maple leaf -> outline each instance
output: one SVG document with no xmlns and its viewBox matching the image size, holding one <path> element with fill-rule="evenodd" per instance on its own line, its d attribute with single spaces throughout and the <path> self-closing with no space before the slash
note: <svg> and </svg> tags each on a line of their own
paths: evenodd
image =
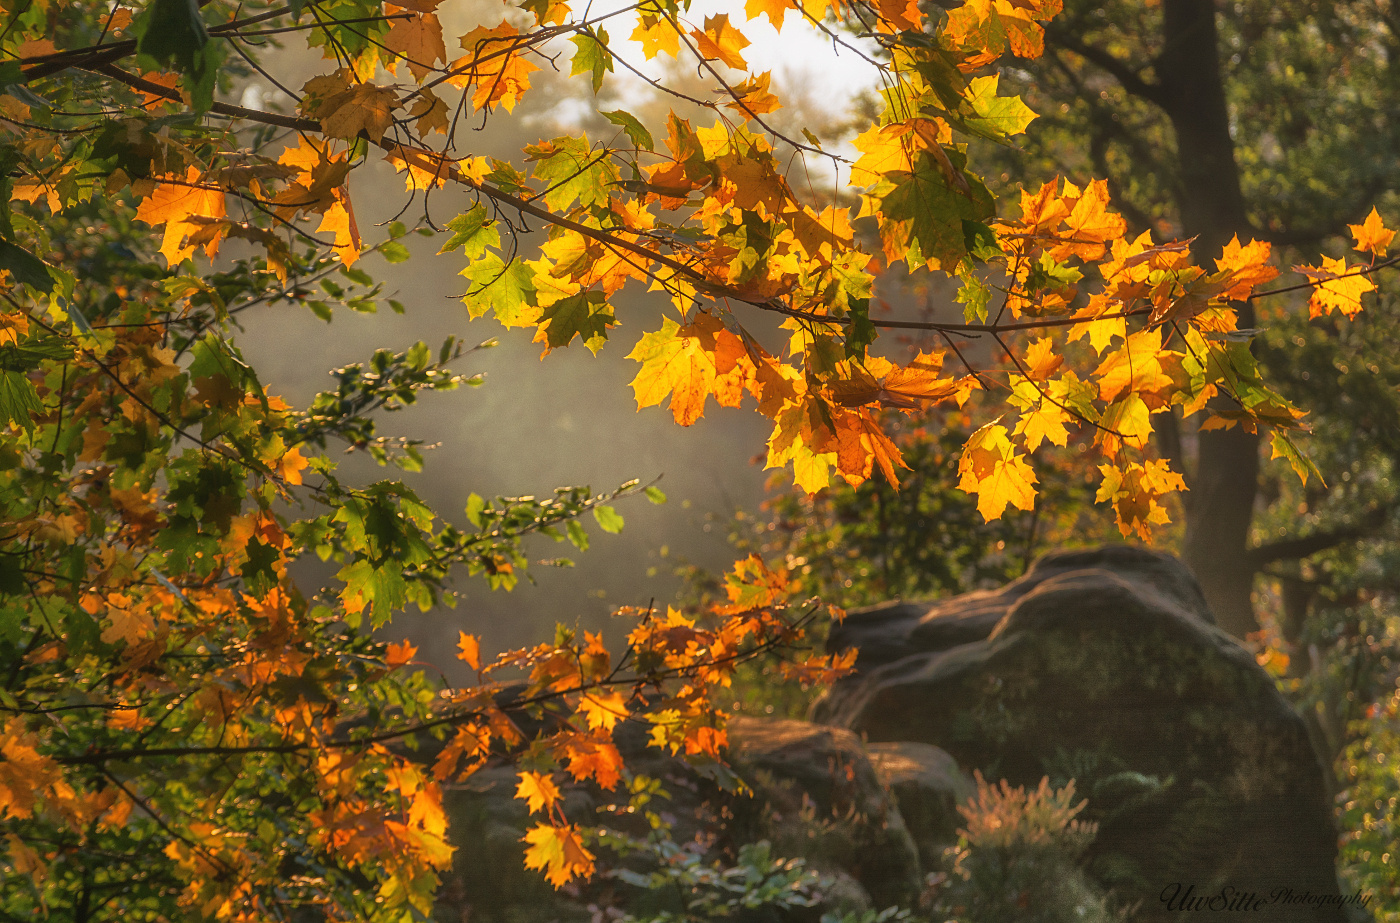
<svg viewBox="0 0 1400 923">
<path fill-rule="evenodd" d="M 728 14 L 716 14 L 706 18 L 703 29 L 694 29 L 690 34 L 695 40 L 700 54 L 708 60 L 717 60 L 729 67 L 739 70 L 747 70 L 748 66 L 741 55 L 741 51 L 750 44 L 747 38 L 729 23 Z"/>
<path fill-rule="evenodd" d="M 1034 451 L 1042 441 L 1047 440 L 1058 446 L 1065 446 L 1070 435 L 1064 424 L 1074 421 L 1074 416 L 1062 407 L 1052 389 L 1043 390 L 1027 379 L 1017 376 L 1013 380 L 1012 394 L 1008 401 L 1022 410 L 1013 433 L 1022 437 L 1027 452 Z"/>
<path fill-rule="evenodd" d="M 1125 537 L 1134 532 L 1145 541 L 1151 540 L 1151 526 L 1165 524 L 1170 521 L 1168 513 L 1159 501 L 1169 493 L 1186 490 L 1186 485 L 1180 475 L 1171 471 L 1168 462 L 1160 460 L 1149 460 L 1144 463 L 1133 463 L 1123 468 L 1107 465 L 1099 466 L 1103 478 L 1096 498 L 1097 502 L 1112 501 L 1120 531 Z"/>
<path fill-rule="evenodd" d="M 1375 207 L 1374 206 L 1365 220 L 1360 224 L 1348 225 L 1356 242 L 1355 250 L 1371 253 L 1378 257 L 1384 257 L 1396 232 L 1385 227 Z"/>
<path fill-rule="evenodd" d="M 1021 455 L 1016 454 L 1005 427 L 994 421 L 982 427 L 969 437 L 959 461 L 960 490 L 978 495 L 978 510 L 986 522 L 1000 518 L 1008 504 L 1022 510 L 1029 510 L 1034 506 L 1036 476 Z"/>
<path fill-rule="evenodd" d="M 400 60 L 406 63 L 415 80 L 421 82 L 439 61 L 446 61 L 447 55 L 442 26 L 435 14 L 430 12 L 415 17 L 397 20 L 382 41 L 384 47 L 400 57 L 389 57 L 385 66 L 393 73 Z"/>
<path fill-rule="evenodd" d="M 611 731 L 618 721 L 625 717 L 630 713 L 627 707 L 627 697 L 620 693 L 614 692 L 590 692 L 583 695 L 579 704 L 579 711 L 583 713 L 590 729 Z"/>
<path fill-rule="evenodd" d="M 1306 276 L 1315 286 L 1309 301 L 1310 317 L 1316 318 L 1337 310 L 1349 319 L 1362 310 L 1361 296 L 1376 289 L 1374 283 L 1358 269 L 1349 270 L 1344 259 L 1332 259 L 1323 255 L 1321 267 L 1298 266 L 1294 269 Z"/>
<path fill-rule="evenodd" d="M 964 119 L 964 125 L 979 130 L 994 140 L 1004 139 L 1024 132 L 1037 115 L 1016 96 L 998 97 L 999 75 L 995 74 L 970 81 L 966 93 L 966 99 L 975 114 Z"/>
<path fill-rule="evenodd" d="M 1128 392 L 1125 396 L 1109 405 L 1103 412 L 1097 437 L 1105 456 L 1115 456 L 1122 444 L 1135 448 L 1142 448 L 1153 432 L 1150 417 L 1150 410 L 1138 392 Z"/>
<path fill-rule="evenodd" d="M 1255 288 L 1270 281 L 1278 276 L 1278 269 L 1268 263 L 1272 246 L 1267 242 L 1252 240 L 1248 246 L 1241 246 L 1237 235 L 1224 247 L 1221 258 L 1215 261 L 1217 272 L 1229 273 L 1228 286 L 1221 294 L 1226 300 L 1247 300 L 1253 293 Z"/>
<path fill-rule="evenodd" d="M 645 59 L 650 60 L 663 52 L 673 57 L 678 56 L 680 34 L 669 16 L 645 14 L 639 17 L 638 24 L 630 36 L 631 41 L 641 43 Z"/>
<path fill-rule="evenodd" d="M 317 230 L 318 234 L 332 233 L 334 240 L 332 248 L 346 266 L 350 266 L 358 259 L 362 244 L 349 197 L 343 187 L 334 193 L 334 202 L 324 211 L 322 221 Z"/>
<path fill-rule="evenodd" d="M 879 16 L 879 27 L 881 31 L 891 32 L 904 31 L 921 31 L 924 17 L 918 6 L 918 0 L 876 0 L 876 6 Z"/>
<path fill-rule="evenodd" d="M 1126 233 L 1126 222 L 1121 216 L 1107 211 L 1109 196 L 1106 179 L 1091 182 L 1078 196 L 1065 221 L 1067 235 L 1062 238 L 1065 242 L 1050 252 L 1057 260 L 1071 254 L 1086 260 L 1099 260 L 1106 252 L 1106 242 L 1120 238 Z M 1065 196 L 1069 197 L 1071 190 L 1078 192 L 1071 184 L 1066 183 Z"/>
<path fill-rule="evenodd" d="M 160 251 L 170 266 L 175 266 L 193 254 L 197 245 L 187 242 L 187 238 L 200 232 L 203 226 L 197 219 L 218 219 L 226 216 L 225 193 L 220 189 L 207 187 L 200 182 L 201 173 L 197 167 L 190 166 L 183 177 L 176 181 L 157 182 L 156 188 L 137 207 L 136 218 L 153 226 L 166 225 Z M 205 254 L 211 257 L 217 253 L 220 235 L 216 235 L 204 244 Z M 166 180 L 177 180 L 173 175 Z"/>
<path fill-rule="evenodd" d="M 531 814 L 541 810 L 550 811 L 560 798 L 560 791 L 549 775 L 531 771 L 522 771 L 518 774 L 519 781 L 515 798 L 526 800 Z"/>
<path fill-rule="evenodd" d="M 740 396 L 739 381 L 745 380 L 752 363 L 740 339 L 725 328 L 720 320 L 707 312 L 698 312 L 694 321 L 682 327 L 669 318 L 665 319 L 661 330 L 644 335 L 628 357 L 641 363 L 642 367 L 631 383 L 639 409 L 657 405 L 670 394 L 670 409 L 676 422 L 688 427 L 702 416 L 706 398 L 716 391 L 717 381 L 725 391 L 720 402 L 736 407 Z M 740 380 L 724 380 L 724 376 L 733 376 L 737 369 Z"/>
<path fill-rule="evenodd" d="M 363 132 L 372 141 L 379 141 L 393 121 L 393 110 L 401 106 L 393 89 L 364 82 L 354 82 L 352 72 L 345 67 L 332 74 L 313 78 L 304 84 L 301 108 L 306 114 L 320 121 L 325 132 L 331 137 L 353 140 Z"/>
<path fill-rule="evenodd" d="M 1275 428 L 1271 436 L 1271 459 L 1284 458 L 1298 477 L 1302 483 L 1306 485 L 1310 476 L 1315 477 L 1326 487 L 1320 471 L 1312 461 L 1299 449 L 1286 432 Z"/>
<path fill-rule="evenodd" d="M 983 221 L 992 214 L 991 196 L 981 184 L 970 186 L 960 167 L 950 172 L 944 169 L 930 151 L 924 149 L 912 162 L 910 171 L 889 173 L 863 196 L 863 215 L 876 214 L 886 259 L 890 264 L 904 260 L 912 269 L 924 264 L 931 269 L 947 268 L 950 272 L 966 256 L 967 246 L 964 221 Z M 960 179 L 965 189 L 949 180 Z"/>
<path fill-rule="evenodd" d="M 747 19 L 754 20 L 761 14 L 767 16 L 775 31 L 780 33 L 787 11 L 800 9 L 800 4 L 794 0 L 745 0 L 745 11 Z"/>
<path fill-rule="evenodd" d="M 385 659 L 385 664 L 391 668 L 400 667 L 412 661 L 417 653 L 417 647 L 407 641 L 396 643 L 389 643 L 386 648 Z"/>
<path fill-rule="evenodd" d="M 781 104 L 777 97 L 770 92 L 771 70 L 754 76 L 732 88 L 736 98 L 725 104 L 726 107 L 749 116 L 763 115 L 781 109 Z"/>
<path fill-rule="evenodd" d="M 463 632 L 459 632 L 458 651 L 457 657 L 468 665 L 474 670 L 481 671 L 480 647 L 478 638 Z"/>
<path fill-rule="evenodd" d="M 621 779 L 624 762 L 616 745 L 609 739 L 569 733 L 560 743 L 559 747 L 567 764 L 567 769 L 573 778 L 580 781 L 591 777 L 601 788 L 613 790 Z"/>
<path fill-rule="evenodd" d="M 594 856 L 584 847 L 580 833 L 573 825 L 555 826 L 542 823 L 526 833 L 522 839 L 529 845 L 525 853 L 526 868 L 545 871 L 547 880 L 557 889 L 576 877 L 586 877 L 592 874 L 594 867 Z"/>
<path fill-rule="evenodd" d="M 556 348 L 567 346 L 577 336 L 591 352 L 596 354 L 606 341 L 608 328 L 616 324 L 613 306 L 607 302 L 605 293 L 589 291 L 577 293 L 543 305 L 534 342 L 545 344 L 544 355 Z"/>
<path fill-rule="evenodd" d="M 133 601 L 128 595 L 114 593 L 108 595 L 106 613 L 110 624 L 101 634 L 102 640 L 108 643 L 124 642 L 128 647 L 134 647 L 147 639 L 155 627 L 155 621 L 144 607 L 133 605 Z"/>
<path fill-rule="evenodd" d="M 460 38 L 460 45 L 469 54 L 451 64 L 449 83 L 462 88 L 475 83 L 476 88 L 472 97 L 472 107 L 481 110 L 499 104 L 509 112 L 531 86 L 528 74 L 540 68 L 522 57 L 517 51 L 520 46 L 520 32 L 506 21 L 493 28 L 478 27 Z"/>
</svg>

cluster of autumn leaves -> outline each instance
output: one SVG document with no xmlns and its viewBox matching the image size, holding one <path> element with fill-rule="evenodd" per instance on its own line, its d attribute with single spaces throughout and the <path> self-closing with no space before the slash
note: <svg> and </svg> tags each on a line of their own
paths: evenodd
<svg viewBox="0 0 1400 923">
<path fill-rule="evenodd" d="M 0 477 L 5 516 L 0 640 L 23 682 L 0 697 L 0 816 L 23 832 L 8 835 L 8 869 L 34 883 L 36 908 L 58 892 L 73 848 L 168 858 L 177 884 L 152 885 L 150 909 L 174 892 L 176 905 L 219 919 L 260 921 L 302 901 L 344 917 L 430 908 L 439 872 L 451 862 L 441 790 L 505 754 L 519 765 L 518 795 L 538 818 L 526 837 L 525 861 L 558 886 L 594 870 L 588 831 L 561 810 L 567 784 L 616 788 L 629 770 L 613 734 L 624 720 L 646 725 L 650 745 L 703 762 L 721 759 L 726 737 L 711 697 L 743 659 L 796 644 L 810 611 L 787 609 L 785 579 L 755 558 L 740 562 L 708 620 L 637 610 L 623 658 L 589 632 L 488 658 L 465 632 L 458 653 L 478 679 L 464 690 L 432 688 L 407 644 L 383 645 L 359 630 L 408 605 L 446 602 L 440 578 L 475 542 L 507 542 L 501 528 L 456 534 L 399 483 L 342 488 L 330 459 L 305 441 L 307 419 L 266 392 L 229 343 L 229 275 L 212 282 L 182 269 L 236 237 L 259 248 L 245 297 L 290 298 L 325 265 L 350 270 L 366 247 L 351 204 L 357 170 L 373 153 L 397 167 L 410 194 L 468 192 L 474 203 L 450 221 L 442 252 L 463 255 L 467 313 L 530 331 L 546 353 L 579 341 L 596 352 L 616 333 L 615 295 L 639 284 L 672 309 L 634 342 L 638 408 L 665 403 L 678 425 L 692 425 L 707 407 L 752 405 L 773 424 L 766 457 L 808 491 L 880 475 L 897 484 L 904 462 L 884 418 L 949 402 L 995 416 L 966 441 L 957 474 L 987 520 L 1035 504 L 1034 452 L 1075 442 L 1093 457 L 1123 533 L 1149 537 L 1183 479 L 1150 450 L 1153 415 L 1177 408 L 1213 427 L 1272 428 L 1273 450 L 1305 477 L 1315 473 L 1289 437 L 1303 415 L 1262 382 L 1231 305 L 1260 296 L 1277 275 L 1267 243 L 1231 241 L 1209 268 L 1194 261 L 1188 244 L 1130 235 L 1102 183 L 1049 182 L 1002 211 L 966 159 L 969 139 L 1009 140 L 1035 117 L 985 70 L 1004 55 L 1037 56 L 1058 0 L 968 0 L 932 22 L 914 0 L 749 0 L 744 11 L 779 28 L 837 19 L 881 42 L 879 120 L 854 138 L 855 162 L 824 152 L 820 138 L 782 138 L 763 119 L 780 106 L 769 73 L 751 73 L 738 13 L 689 24 L 676 2 L 651 0 L 597 17 L 559 0 L 525 0 L 499 23 L 468 30 L 450 61 L 436 0 L 342 0 L 288 10 L 209 7 L 229 20 L 207 29 L 198 6 L 157 3 L 137 14 L 104 8 L 97 45 L 56 48 L 37 13 L 17 12 L 5 47 L 23 63 L 0 100 L 0 114 L 21 134 L 8 160 L 13 201 L 56 215 L 128 195 L 170 269 L 123 283 L 100 318 L 83 316 L 81 287 L 31 214 L 0 222 L 5 270 L 18 282 L 0 317 L 8 469 Z M 570 42 L 571 70 L 599 91 L 619 65 L 618 21 L 644 57 L 682 57 L 719 85 L 700 118 L 671 114 L 661 142 L 629 111 L 601 112 L 616 130 L 607 142 L 569 134 L 528 146 L 519 165 L 455 152 L 463 115 L 514 109 L 547 54 Z M 195 101 L 191 59 L 141 50 L 172 23 L 208 43 L 300 30 L 332 63 L 301 86 L 294 115 Z M 894 265 L 946 277 L 962 315 L 926 323 L 929 341 L 907 362 L 877 354 L 876 280 Z M 1393 236 L 1375 212 L 1351 230 L 1366 261 L 1301 266 L 1312 314 L 1355 315 Z M 113 97 L 85 117 L 12 87 L 68 78 L 60 64 L 110 82 Z M 789 151 L 828 160 L 849 185 L 830 202 L 797 193 L 787 179 Z M 294 587 L 287 564 L 309 551 L 340 563 L 341 593 L 307 600 Z M 852 668 L 854 652 L 782 663 L 795 682 L 828 682 Z M 516 251 L 519 215 L 550 227 L 536 256 Z M 751 332 L 754 313 L 781 316 L 787 342 L 766 345 Z M 187 769 L 179 786 L 151 786 L 141 775 L 153 759 Z M 258 150 L 243 149 L 241 127 L 282 133 Z M 298 518 L 282 504 L 301 498 L 332 511 Z M 496 575 L 512 563 L 492 551 L 474 564 Z M 430 768 L 405 741 L 438 740 Z M 334 262 L 297 256 L 306 243 Z M 969 362 L 966 337 L 988 344 Z"/>
</svg>

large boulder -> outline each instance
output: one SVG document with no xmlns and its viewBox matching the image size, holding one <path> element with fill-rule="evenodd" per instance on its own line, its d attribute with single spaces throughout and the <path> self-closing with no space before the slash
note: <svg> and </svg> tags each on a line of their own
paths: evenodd
<svg viewBox="0 0 1400 923">
<path fill-rule="evenodd" d="M 861 644 L 857 674 L 835 685 L 813 708 L 813 719 L 851 730 L 871 741 L 916 741 L 944 749 L 964 769 L 1032 788 L 1047 774 L 1057 786 L 1072 778 L 1090 803 L 1082 818 L 1100 824 L 1090 857 L 1093 876 L 1128 900 L 1142 901 L 1137 920 L 1182 919 L 1171 894 L 1215 895 L 1336 894 L 1336 835 L 1323 779 L 1303 723 L 1248 651 L 1215 626 L 1198 588 L 1185 568 L 1170 556 L 1122 546 L 1092 551 L 1053 554 L 1041 559 L 1025 576 L 997 592 L 976 593 L 935 605 L 893 604 L 851 613 L 830 639 L 833 650 Z M 1284 923 L 1344 920 L 1337 906 L 1302 902 L 1269 906 L 1267 917 Z M 1187 914 L 1192 920 L 1216 918 L 1208 909 Z"/>
</svg>

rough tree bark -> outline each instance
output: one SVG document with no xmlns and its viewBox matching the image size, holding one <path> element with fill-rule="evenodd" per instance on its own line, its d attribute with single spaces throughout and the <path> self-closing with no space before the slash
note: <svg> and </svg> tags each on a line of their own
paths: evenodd
<svg viewBox="0 0 1400 923">
<path fill-rule="evenodd" d="M 1156 64 L 1160 102 L 1174 129 L 1180 168 L 1178 203 L 1185 236 L 1194 237 L 1193 252 L 1199 264 L 1208 265 L 1235 234 L 1247 241 L 1250 231 L 1230 130 L 1220 59 L 1215 7 L 1213 0 L 1166 0 L 1163 6 L 1163 47 Z M 1260 437 L 1237 428 L 1200 433 L 1190 493 L 1186 497 L 1187 527 L 1183 551 L 1185 560 L 1197 577 L 1221 627 L 1240 638 L 1259 628 L 1251 601 L 1254 573 L 1248 543 L 1258 484 Z M 1237 304 L 1240 328 L 1254 327 L 1254 312 L 1251 303 Z"/>
</svg>

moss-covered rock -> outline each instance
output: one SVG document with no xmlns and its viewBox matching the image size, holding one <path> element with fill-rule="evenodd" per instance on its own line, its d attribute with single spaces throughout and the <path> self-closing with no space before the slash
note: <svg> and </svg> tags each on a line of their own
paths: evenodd
<svg viewBox="0 0 1400 923">
<path fill-rule="evenodd" d="M 1196 894 L 1217 894 L 1226 888 L 1269 895 L 1277 889 L 1335 894 L 1336 837 L 1321 775 L 1303 723 L 1248 652 L 1216 627 L 1189 573 L 1173 558 L 1139 549 L 1120 547 L 1049 556 L 999 593 L 978 593 L 933 606 L 853 612 L 831 639 L 834 650 L 866 638 L 855 676 L 839 683 L 814 707 L 813 717 L 878 741 L 916 741 L 941 747 L 966 769 L 1031 787 L 1047 774 L 1055 785 L 1074 777 L 1090 806 L 1083 817 L 1100 825 L 1089 859 L 1092 875 L 1130 900 L 1141 900 L 1140 920 L 1178 919 L 1161 898 L 1175 884 L 1194 885 Z M 1342 920 L 1335 907 L 1279 904 L 1267 918 L 1282 921 Z"/>
</svg>

